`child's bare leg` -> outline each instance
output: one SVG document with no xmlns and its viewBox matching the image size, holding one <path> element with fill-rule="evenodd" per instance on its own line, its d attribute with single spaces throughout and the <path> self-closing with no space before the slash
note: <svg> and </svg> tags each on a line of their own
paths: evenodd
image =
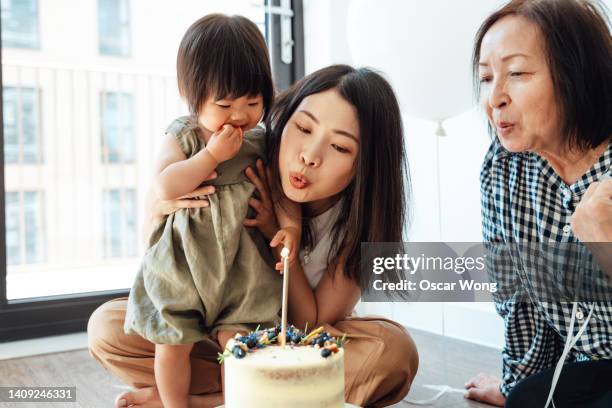
<svg viewBox="0 0 612 408">
<path fill-rule="evenodd" d="M 232 338 L 234 338 L 237 333 L 243 334 L 243 335 L 248 333 L 241 331 L 219 330 L 217 333 L 217 340 L 221 346 L 222 349 L 225 350 L 228 341 Z M 224 370 L 225 366 L 223 365 L 221 368 L 222 390 L 224 394 L 225 391 L 224 378 Z"/>
<path fill-rule="evenodd" d="M 164 408 L 161 401 L 158 390 L 156 386 L 152 386 L 125 392 L 120 395 L 116 398 L 115 408 L 127 407 L 158 408 Z M 224 404 L 222 392 L 212 394 L 196 395 L 189 395 L 189 408 L 214 408 Z"/>
<path fill-rule="evenodd" d="M 156 382 L 162 402 L 165 408 L 188 408 L 189 395 L 189 389 L 191 376 L 190 353 L 194 344 L 180 345 L 173 345 L 157 344 L 155 347 L 155 356 L 154 369 Z"/>
</svg>

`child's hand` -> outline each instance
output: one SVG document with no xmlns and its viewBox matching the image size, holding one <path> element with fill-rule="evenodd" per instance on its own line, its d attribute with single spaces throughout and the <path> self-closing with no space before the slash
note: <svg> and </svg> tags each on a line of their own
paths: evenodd
<svg viewBox="0 0 612 408">
<path fill-rule="evenodd" d="M 289 254 L 288 259 L 291 267 L 297 259 L 298 255 L 301 235 L 301 231 L 294 227 L 287 227 L 279 230 L 270 243 L 270 247 L 276 247 L 281 244 L 289 249 Z M 276 263 L 275 269 L 282 272 L 284 269 L 284 261 L 281 257 L 281 261 Z"/>
<path fill-rule="evenodd" d="M 221 130 L 213 134 L 207 144 L 206 148 L 216 161 L 219 163 L 226 161 L 234 157 L 239 151 L 241 147 L 243 139 L 243 130 L 239 127 L 236 128 L 227 124 L 222 127 Z"/>
</svg>

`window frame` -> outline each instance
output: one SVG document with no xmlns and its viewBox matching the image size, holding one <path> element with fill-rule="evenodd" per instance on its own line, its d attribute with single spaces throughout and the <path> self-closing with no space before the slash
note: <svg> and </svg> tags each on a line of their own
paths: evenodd
<svg viewBox="0 0 612 408">
<path fill-rule="evenodd" d="M 291 0 L 291 8 L 293 12 L 292 25 L 293 53 L 293 59 L 292 64 L 288 65 L 283 63 L 281 59 L 281 36 L 280 15 L 273 13 L 271 22 L 267 12 L 265 16 L 266 26 L 271 23 L 269 30 L 274 44 L 272 44 L 274 51 L 271 56 L 272 70 L 275 76 L 275 86 L 279 92 L 285 90 L 288 86 L 304 76 L 305 69 L 304 56 L 304 38 L 303 15 L 303 0 Z M 281 0 L 264 0 L 264 8 L 267 8 L 269 4 L 273 7 L 279 7 L 281 4 Z"/>
<path fill-rule="evenodd" d="M 86 331 L 89 318 L 95 309 L 109 300 L 128 296 L 129 290 L 124 289 L 73 294 L 13 300 L 7 300 L 7 289 L 6 280 L 7 274 L 5 202 L 5 182 L 3 104 L 0 103 L 0 283 L 0 343 L 11 341 Z M 290 81 L 294 81 L 304 76 L 304 57 L 302 0 L 292 0 L 291 6 L 294 12 L 292 25 L 294 45 Z M 3 86 L 2 71 L 0 69 L 0 86 Z M 273 19 L 271 29 L 275 31 L 275 19 Z M 0 52 L 3 47 L 0 41 Z M 41 40 L 39 31 L 39 46 Z M 0 20 L 0 31 L 2 24 Z"/>
</svg>

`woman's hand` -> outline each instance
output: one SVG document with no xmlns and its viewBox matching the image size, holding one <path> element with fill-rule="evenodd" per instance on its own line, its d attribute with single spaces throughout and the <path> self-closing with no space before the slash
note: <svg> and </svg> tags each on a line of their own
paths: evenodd
<svg viewBox="0 0 612 408">
<path fill-rule="evenodd" d="M 575 236 L 582 242 L 612 242 L 612 180 L 608 179 L 603 181 L 592 183 L 587 190 L 571 218 L 571 226 Z"/>
<path fill-rule="evenodd" d="M 571 226 L 575 236 L 590 250 L 600 268 L 612 278 L 612 252 L 610 248 L 612 241 L 612 180 L 608 179 L 603 181 L 592 183 L 587 190 L 571 218 Z"/>
<path fill-rule="evenodd" d="M 151 215 L 153 219 L 159 219 L 171 214 L 180 209 L 189 208 L 203 208 L 209 206 L 209 201 L 204 197 L 215 192 L 215 186 L 201 186 L 195 190 L 176 199 L 172 200 L 162 200 L 154 198 L 151 203 Z M 216 171 L 214 172 L 205 180 L 211 180 L 217 177 Z"/>
<path fill-rule="evenodd" d="M 501 393 L 500 389 L 501 381 L 499 377 L 481 373 L 471 379 L 464 385 L 467 390 L 465 394 L 464 393 L 465 398 L 474 400 L 493 405 L 502 407 L 505 405 L 506 399 Z"/>
<path fill-rule="evenodd" d="M 164 217 L 175 212 L 180 209 L 187 208 L 203 208 L 209 206 L 209 200 L 201 198 L 207 195 L 215 193 L 215 186 L 204 186 L 198 188 L 190 193 L 173 200 L 161 200 L 155 193 L 155 189 L 150 187 L 147 193 L 145 201 L 145 221 L 141 229 L 141 238 L 143 243 L 147 244 L 153 231 L 154 227 L 163 221 Z M 213 172 L 208 176 L 206 180 L 211 180 L 217 177 L 217 173 Z"/>
<path fill-rule="evenodd" d="M 291 267 L 296 261 L 298 257 L 301 233 L 296 227 L 287 227 L 279 230 L 271 241 L 269 246 L 276 248 L 280 244 L 289 249 L 288 261 Z M 275 270 L 284 271 L 284 264 L 281 258 L 281 261 L 276 263 Z"/>
<path fill-rule="evenodd" d="M 267 240 L 271 240 L 279 229 L 278 223 L 274 211 L 274 207 L 270 195 L 268 184 L 268 178 L 262 160 L 256 160 L 257 173 L 250 166 L 245 170 L 245 174 L 258 190 L 260 199 L 251 197 L 248 204 L 256 211 L 256 215 L 254 219 L 245 218 L 243 225 L 250 227 L 257 227 Z"/>
</svg>

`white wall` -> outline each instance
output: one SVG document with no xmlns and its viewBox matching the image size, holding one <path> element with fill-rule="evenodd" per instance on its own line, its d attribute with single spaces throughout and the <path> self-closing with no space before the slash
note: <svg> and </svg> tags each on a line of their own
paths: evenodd
<svg viewBox="0 0 612 408">
<path fill-rule="evenodd" d="M 305 70 L 307 74 L 331 64 L 352 64 L 346 36 L 346 15 L 351 0 L 303 0 L 304 24 Z"/>
</svg>

